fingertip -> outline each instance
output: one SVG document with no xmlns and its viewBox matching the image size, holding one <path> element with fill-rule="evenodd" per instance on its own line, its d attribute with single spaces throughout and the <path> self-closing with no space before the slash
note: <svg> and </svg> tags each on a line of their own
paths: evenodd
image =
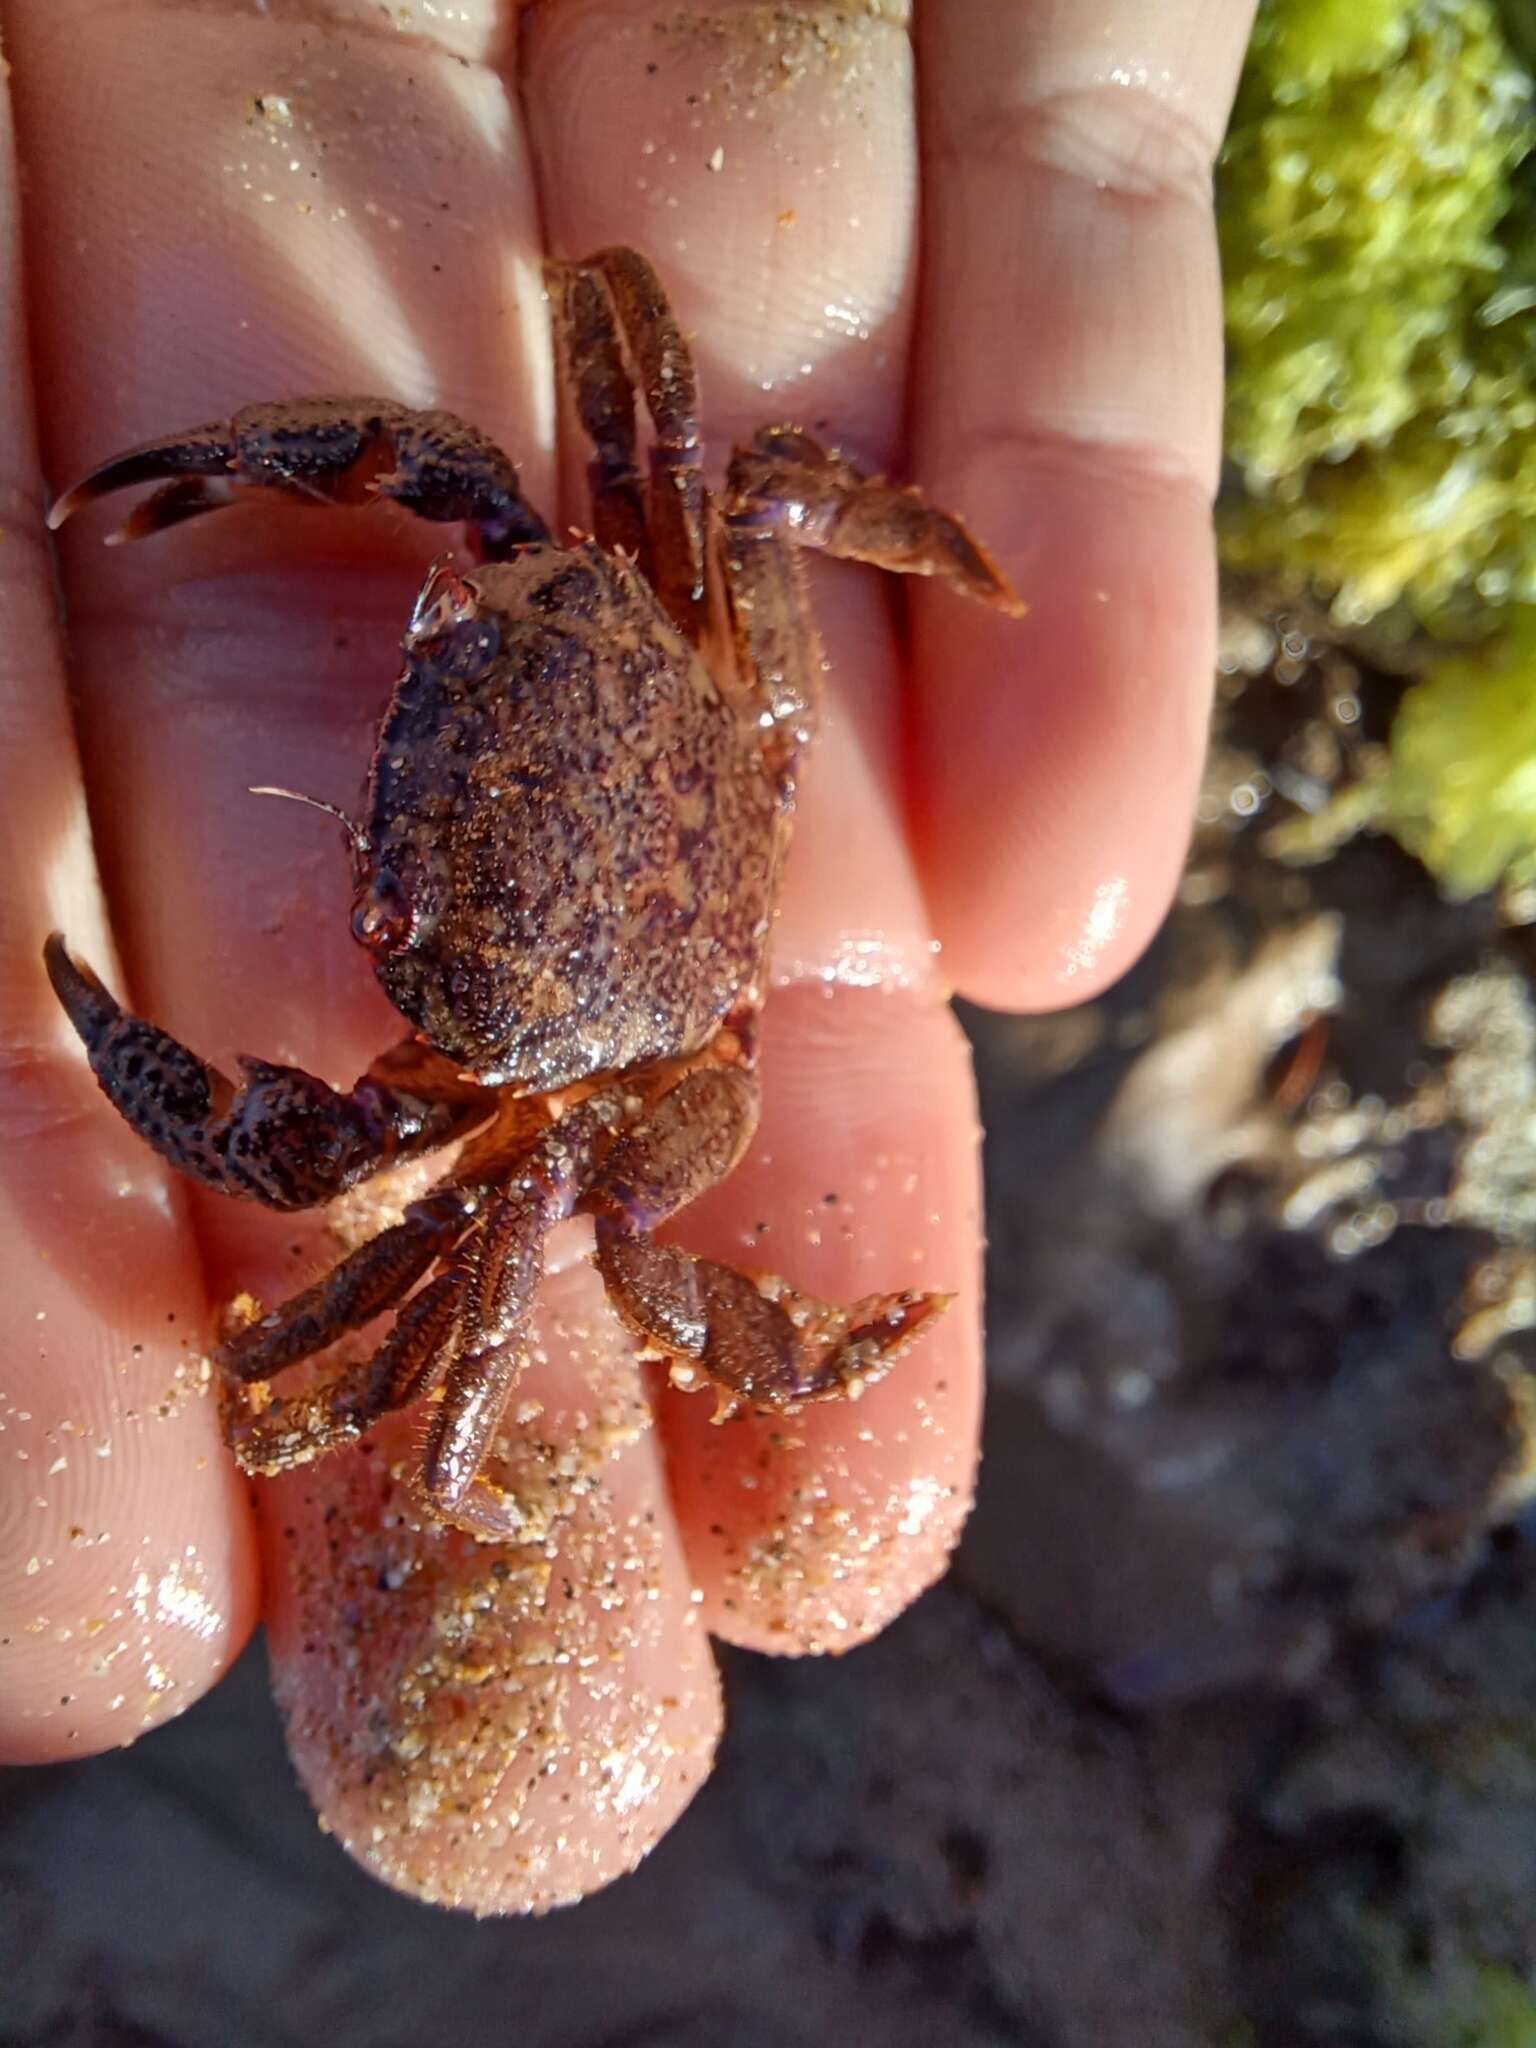
<svg viewBox="0 0 1536 2048">
<path fill-rule="evenodd" d="M 660 1409 L 673 1496 L 710 1630 L 732 1643 L 780 1655 L 843 1651 L 876 1634 L 943 1572 L 969 1507 L 974 1481 L 981 1393 L 979 1135 L 967 1048 L 953 1016 L 930 993 L 811 985 L 776 992 L 764 1015 L 764 1116 L 751 1152 L 728 1181 L 678 1221 L 679 1240 L 750 1271 L 770 1270 L 830 1301 L 848 1301 L 892 1289 L 955 1291 L 950 1309 L 862 1398 L 814 1404 L 789 1417 L 746 1416 L 715 1427 L 709 1395 L 664 1393 Z"/>
<path fill-rule="evenodd" d="M 921 1348 L 856 1403 L 822 1406 L 783 1421 L 752 1417 L 714 1428 L 704 1399 L 669 1393 L 662 1397 L 674 1496 L 687 1531 L 710 1633 L 738 1647 L 778 1656 L 841 1654 L 876 1637 L 946 1572 L 974 1498 L 974 1437 L 979 1419 L 979 1325 L 974 1294 L 968 1309 L 926 1335 Z"/>
<path fill-rule="evenodd" d="M 917 692 L 912 787 L 920 862 L 948 981 L 971 1000 L 1002 1009 L 1049 1010 L 1095 996 L 1134 963 L 1159 926 L 1176 887 L 1191 828 L 1215 665 L 1215 566 L 1209 507 L 1192 480 L 1130 470 L 1113 455 L 1070 449 L 989 456 L 944 483 L 1012 568 L 1031 615 L 1015 623 L 922 589 L 913 594 Z"/>
<path fill-rule="evenodd" d="M 1132 962 L 1157 926 L 1178 878 L 1203 749 L 1214 654 L 1215 564 L 1209 502 L 1220 460 L 1222 306 L 1209 180 L 1253 12 L 1225 0 L 999 7 L 986 0 L 943 0 L 916 18 L 923 114 L 925 259 L 914 419 L 915 474 L 996 550 L 1033 612 L 1013 628 L 916 594 L 919 711 L 912 779 L 929 896 L 954 984 L 1000 1008 L 1052 1008 L 1094 994 Z"/>
<path fill-rule="evenodd" d="M 551 244 L 567 255 L 605 245 L 630 244 L 656 262 L 696 357 L 709 421 L 705 460 L 724 470 L 732 436 L 770 420 L 832 421 L 841 442 L 879 460 L 899 436 L 915 274 L 916 163 L 911 47 L 903 26 L 886 11 L 840 9 L 834 37 L 811 6 L 765 10 L 753 0 L 728 0 L 710 13 L 665 15 L 634 0 L 567 0 L 531 11 L 522 68 L 523 94 Z"/>
<path fill-rule="evenodd" d="M 103 1270 L 87 1276 L 80 1260 L 29 1262 L 22 1301 L 0 1320 L 0 1759 L 20 1764 L 66 1760 L 125 1745 L 191 1706 L 222 1677 L 255 1626 L 257 1582 L 247 1506 L 219 1438 L 193 1307 L 180 1338 L 155 1299 L 176 1299 L 174 1262 L 150 1230 L 132 1240 L 133 1271 L 146 1285 L 137 1301 L 124 1300 Z M 105 1252 L 126 1248 L 110 1224 L 94 1233 Z M 14 1250 L 21 1281 L 24 1255 Z"/>
<path fill-rule="evenodd" d="M 546 1279 L 538 1315 L 541 1346 L 517 1391 L 496 1479 L 517 1495 L 529 1532 L 518 1544 L 481 1543 L 420 1515 L 410 1489 L 420 1444 L 419 1420 L 387 1423 L 361 1445 L 262 1488 L 274 1686 L 295 1764 L 325 1828 L 377 1879 L 416 1898 L 483 1916 L 542 1912 L 590 1893 L 632 1869 L 659 1841 L 707 1777 L 722 1724 L 718 1680 L 665 1495 L 665 1484 L 629 1343 L 605 1309 L 595 1272 L 580 1262 Z"/>
</svg>

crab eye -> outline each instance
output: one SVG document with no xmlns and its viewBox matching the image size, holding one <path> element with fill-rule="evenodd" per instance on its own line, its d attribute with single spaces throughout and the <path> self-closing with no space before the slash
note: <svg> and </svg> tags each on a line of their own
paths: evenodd
<svg viewBox="0 0 1536 2048">
<path fill-rule="evenodd" d="M 360 889 L 354 903 L 351 925 L 354 938 L 372 955 L 382 959 L 410 944 L 416 921 L 412 905 L 398 876 L 389 868 L 379 868 Z"/>
</svg>

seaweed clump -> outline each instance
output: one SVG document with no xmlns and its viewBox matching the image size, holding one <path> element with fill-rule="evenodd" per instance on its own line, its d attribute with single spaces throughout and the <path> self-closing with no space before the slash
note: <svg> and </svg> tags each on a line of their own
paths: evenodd
<svg viewBox="0 0 1536 2048">
<path fill-rule="evenodd" d="M 1221 220 L 1230 365 L 1227 446 L 1246 488 L 1224 511 L 1228 562 L 1328 588 L 1341 621 L 1360 624 L 1399 603 L 1430 624 L 1476 600 L 1536 600 L 1536 395 L 1529 369 L 1527 315 L 1536 303 L 1536 203 L 1517 174 L 1533 143 L 1532 84 L 1488 0 L 1272 0 L 1261 14 L 1221 163 Z"/>
<path fill-rule="evenodd" d="M 1428 645 L 1421 678 L 1406 694 L 1378 770 L 1326 815 L 1297 826 L 1292 846 L 1321 848 L 1364 823 L 1392 832 L 1454 896 L 1536 879 L 1536 357 L 1531 327 L 1536 308 L 1536 4 L 1485 0 L 1269 0 L 1261 10 L 1219 172 L 1229 366 L 1227 448 L 1233 483 L 1220 507 L 1224 562 L 1274 591 L 1321 593 L 1342 636 L 1370 625 Z"/>
</svg>

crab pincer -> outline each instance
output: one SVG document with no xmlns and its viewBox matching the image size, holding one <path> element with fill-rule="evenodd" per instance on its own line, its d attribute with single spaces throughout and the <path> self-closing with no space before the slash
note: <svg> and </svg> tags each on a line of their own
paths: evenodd
<svg viewBox="0 0 1536 2048">
<path fill-rule="evenodd" d="M 228 506 L 254 490 L 277 491 L 298 504 L 361 505 L 377 498 L 390 500 L 428 520 L 463 523 L 482 560 L 502 559 L 516 547 L 549 540 L 548 528 L 522 495 L 515 467 L 492 441 L 448 412 L 412 410 L 390 401 L 361 397 L 260 404 L 240 410 L 229 422 L 204 425 L 131 449 L 96 467 L 57 500 L 47 522 L 55 531 L 88 502 L 136 485 L 158 484 L 109 538 L 109 545 L 139 539 Z"/>
</svg>

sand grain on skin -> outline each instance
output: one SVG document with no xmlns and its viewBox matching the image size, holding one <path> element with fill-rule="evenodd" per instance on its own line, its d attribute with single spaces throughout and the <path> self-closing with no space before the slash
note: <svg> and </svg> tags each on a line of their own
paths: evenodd
<svg viewBox="0 0 1536 2048">
<path fill-rule="evenodd" d="M 636 1369 L 589 1268 L 577 1267 L 546 1281 L 537 1355 L 515 1399 L 495 1473 L 529 1516 L 525 1542 L 483 1545 L 424 1518 L 409 1491 L 419 1418 L 383 1428 L 362 1448 L 281 1482 L 267 1545 L 273 1573 L 273 1672 L 293 1757 L 326 1825 L 375 1876 L 422 1899 L 483 1914 L 541 1911 L 583 1895 L 635 1865 L 668 1828 L 709 1771 L 721 1711 L 713 1664 L 670 1521 L 660 1511 L 650 1417 Z"/>
</svg>

